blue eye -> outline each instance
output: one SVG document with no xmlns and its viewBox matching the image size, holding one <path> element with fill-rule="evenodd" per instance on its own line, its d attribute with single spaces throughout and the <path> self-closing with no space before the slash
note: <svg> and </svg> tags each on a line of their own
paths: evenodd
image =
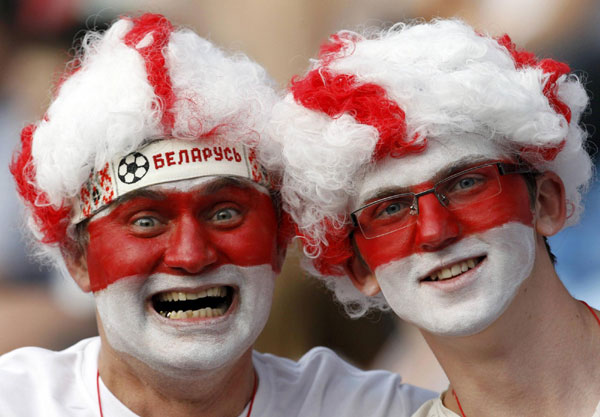
<svg viewBox="0 0 600 417">
<path fill-rule="evenodd" d="M 238 218 L 240 214 L 240 212 L 239 211 L 233 208 L 226 208 L 224 209 L 218 210 L 213 216 L 213 220 L 217 222 L 228 222 Z"/>
<path fill-rule="evenodd" d="M 449 184 L 449 188 L 447 190 L 448 193 L 454 193 L 473 192 L 482 188 L 488 181 L 486 177 L 482 175 L 478 175 L 471 173 L 463 177 L 458 178 L 453 182 Z"/>
<path fill-rule="evenodd" d="M 410 198 L 403 197 L 399 198 L 396 198 L 392 200 L 381 203 L 375 210 L 375 217 L 379 218 L 392 217 L 402 216 L 406 213 L 412 202 Z"/>
<path fill-rule="evenodd" d="M 158 222 L 157 220 L 151 217 L 143 217 L 136 219 L 133 224 L 139 227 L 146 228 L 150 228 L 155 226 L 159 223 Z"/>
<path fill-rule="evenodd" d="M 460 188 L 464 189 L 469 188 L 475 185 L 476 184 L 476 180 L 473 178 L 464 178 L 459 181 L 457 185 Z"/>
<path fill-rule="evenodd" d="M 402 210 L 402 208 L 398 203 L 394 203 L 387 206 L 384 211 L 386 215 L 392 215 Z"/>
</svg>

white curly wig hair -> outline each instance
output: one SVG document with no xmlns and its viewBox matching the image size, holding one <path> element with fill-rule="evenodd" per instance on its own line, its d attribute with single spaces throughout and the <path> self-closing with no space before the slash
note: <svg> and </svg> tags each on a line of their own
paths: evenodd
<svg viewBox="0 0 600 417">
<path fill-rule="evenodd" d="M 21 150 L 16 152 L 11 165 L 18 191 L 26 205 L 26 223 L 32 234 L 39 258 L 54 264 L 64 271 L 64 261 L 60 251 L 75 240 L 75 227 L 72 223 L 77 196 L 92 171 L 96 171 L 113 158 L 127 154 L 158 138 L 183 138 L 187 140 L 202 140 L 225 135 L 255 150 L 259 158 L 263 135 L 273 106 L 278 98 L 272 81 L 263 68 L 242 54 L 228 55 L 190 30 L 173 26 L 163 15 L 145 14 L 138 17 L 121 17 L 104 32 L 90 31 L 86 34 L 76 56 L 69 64 L 43 120 L 25 127 L 21 135 Z"/>
<path fill-rule="evenodd" d="M 515 156 L 524 159 L 539 171 L 552 171 L 559 175 L 565 186 L 570 216 L 566 225 L 575 224 L 582 210 L 581 200 L 592 175 L 592 163 L 584 146 L 587 134 L 578 122 L 589 101 L 586 92 L 577 76 L 571 74 L 568 65 L 552 60 L 538 60 L 533 54 L 516 48 L 507 35 L 497 38 L 483 35 L 459 20 L 435 20 L 429 23 L 398 24 L 386 30 L 363 35 L 343 30 L 331 36 L 304 76 L 292 79 L 289 92 L 274 108 L 270 129 L 282 152 L 269 154 L 266 166 L 283 171 L 282 194 L 284 206 L 295 222 L 304 247 L 304 267 L 310 273 L 322 278 L 351 316 L 358 318 L 372 308 L 388 309 L 383 296 L 367 297 L 354 288 L 343 267 L 352 256 L 350 237 L 349 201 L 356 195 L 364 173 L 385 156 L 398 157 L 427 147 L 427 138 L 441 138 L 466 132 L 476 133 Z"/>
</svg>

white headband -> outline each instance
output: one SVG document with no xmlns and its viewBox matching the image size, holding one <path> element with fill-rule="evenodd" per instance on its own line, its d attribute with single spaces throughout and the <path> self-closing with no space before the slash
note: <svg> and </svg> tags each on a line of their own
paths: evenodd
<svg viewBox="0 0 600 417">
<path fill-rule="evenodd" d="M 118 157 L 106 163 L 103 169 L 92 172 L 80 191 L 78 204 L 75 204 L 75 212 L 71 223 L 76 224 L 92 216 L 116 199 L 130 192 L 153 185 L 182 180 L 214 175 L 242 177 L 253 181 L 270 188 L 271 183 L 266 172 L 258 163 L 253 151 L 240 144 L 223 143 L 215 141 L 210 144 L 201 144 L 196 141 L 189 141 L 177 139 L 159 139 L 123 157 Z"/>
</svg>

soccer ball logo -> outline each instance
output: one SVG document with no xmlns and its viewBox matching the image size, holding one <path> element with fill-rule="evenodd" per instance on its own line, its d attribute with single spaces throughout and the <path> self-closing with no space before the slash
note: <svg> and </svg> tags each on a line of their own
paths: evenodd
<svg viewBox="0 0 600 417">
<path fill-rule="evenodd" d="M 140 180 L 145 176 L 149 169 L 149 161 L 142 153 L 135 152 L 128 155 L 120 161 L 118 169 L 118 177 L 123 183 L 130 184 L 134 183 Z"/>
</svg>

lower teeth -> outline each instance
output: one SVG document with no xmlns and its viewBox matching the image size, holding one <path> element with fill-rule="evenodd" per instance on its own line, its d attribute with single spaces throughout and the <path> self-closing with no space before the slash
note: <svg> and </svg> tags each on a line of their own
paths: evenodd
<svg viewBox="0 0 600 417">
<path fill-rule="evenodd" d="M 183 310 L 176 311 L 172 311 L 168 312 L 162 311 L 159 312 L 162 316 L 171 319 L 179 319 L 196 318 L 217 317 L 222 316 L 225 312 L 225 308 L 212 308 L 208 307 L 201 309 L 197 310 L 193 310 L 181 311 Z"/>
</svg>

